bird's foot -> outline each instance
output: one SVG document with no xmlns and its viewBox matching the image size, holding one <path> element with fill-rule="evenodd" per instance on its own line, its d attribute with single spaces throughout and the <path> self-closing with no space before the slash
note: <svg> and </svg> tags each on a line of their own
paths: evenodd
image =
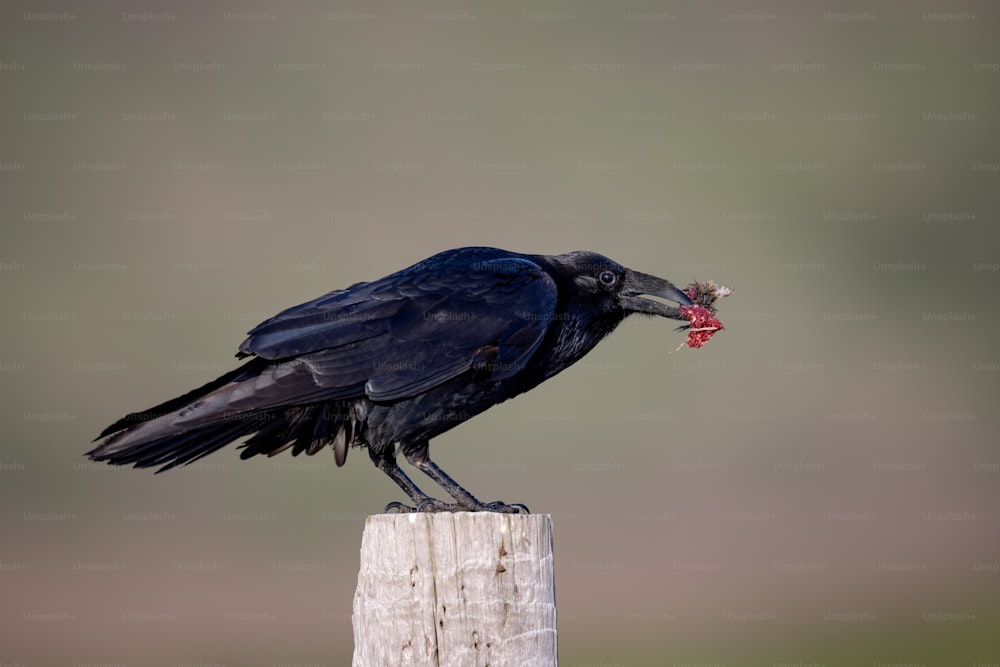
<svg viewBox="0 0 1000 667">
<path fill-rule="evenodd" d="M 417 504 L 417 511 L 430 513 L 447 512 L 454 512 L 463 511 L 462 507 L 455 503 L 449 503 L 433 498 L 428 498 Z"/>
<path fill-rule="evenodd" d="M 382 513 L 397 513 L 402 514 L 424 512 L 428 513 L 465 511 L 465 509 L 455 504 L 447 503 L 434 498 L 427 497 L 417 502 L 415 506 L 410 506 L 398 501 L 389 503 L 384 509 Z"/>
<path fill-rule="evenodd" d="M 495 501 L 488 503 L 481 503 L 479 508 L 473 511 L 484 511 L 514 514 L 531 514 L 526 505 L 519 503 L 508 504 L 501 501 Z"/>
<path fill-rule="evenodd" d="M 477 500 L 467 503 L 449 503 L 433 498 L 428 497 L 417 503 L 415 507 L 399 502 L 391 502 L 384 508 L 384 513 L 403 513 L 425 512 L 429 513 L 446 512 L 491 512 L 515 514 L 530 514 L 529 509 L 523 504 L 518 503 L 510 504 L 499 501 L 484 503 Z"/>
<path fill-rule="evenodd" d="M 529 514 L 530 512 L 524 504 L 509 504 L 499 501 L 484 503 L 474 498 L 466 500 L 461 500 L 455 503 L 446 503 L 433 499 L 429 499 L 418 504 L 418 511 L 431 512 L 490 512 L 516 514 Z"/>
</svg>

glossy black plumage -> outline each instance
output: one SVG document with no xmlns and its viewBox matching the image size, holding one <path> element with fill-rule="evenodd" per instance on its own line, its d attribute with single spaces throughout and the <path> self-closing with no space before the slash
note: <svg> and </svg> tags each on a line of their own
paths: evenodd
<svg viewBox="0 0 1000 667">
<path fill-rule="evenodd" d="M 448 250 L 381 279 L 339 290 L 282 312 L 253 328 L 239 348 L 239 357 L 251 357 L 241 367 L 181 397 L 121 419 L 100 434 L 101 443 L 87 454 L 95 460 L 164 470 L 196 460 L 246 435 L 241 458 L 284 451 L 313 454 L 331 444 L 338 465 L 343 465 L 349 446 L 366 446 L 373 461 L 404 489 L 418 509 L 430 511 L 455 509 L 516 511 L 520 506 L 478 502 L 427 458 L 428 441 L 489 407 L 528 390 L 577 361 L 633 311 L 683 320 L 677 309 L 639 295 L 653 295 L 687 305 L 691 301 L 668 281 L 630 270 L 597 253 L 577 252 L 554 256 L 520 254 L 498 249 L 474 247 Z M 450 505 L 428 497 L 396 466 L 396 444 L 408 460 L 441 484 L 457 501 Z"/>
</svg>

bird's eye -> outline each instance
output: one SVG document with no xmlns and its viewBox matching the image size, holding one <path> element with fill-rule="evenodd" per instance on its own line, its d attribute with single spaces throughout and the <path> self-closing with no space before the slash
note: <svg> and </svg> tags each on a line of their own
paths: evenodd
<svg viewBox="0 0 1000 667">
<path fill-rule="evenodd" d="M 614 285 L 618 277 L 611 271 L 606 271 L 601 272 L 598 277 L 599 280 L 603 285 L 608 286 Z"/>
</svg>

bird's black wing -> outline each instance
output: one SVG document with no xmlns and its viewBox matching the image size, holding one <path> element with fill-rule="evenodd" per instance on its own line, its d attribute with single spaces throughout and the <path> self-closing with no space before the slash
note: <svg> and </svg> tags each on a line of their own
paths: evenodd
<svg viewBox="0 0 1000 667">
<path fill-rule="evenodd" d="M 245 397 L 257 408 L 363 395 L 380 402 L 415 395 L 474 367 L 489 369 L 494 380 L 502 380 L 520 371 L 539 345 L 556 311 L 557 289 L 551 277 L 530 259 L 473 251 L 479 254 L 454 253 L 433 257 L 391 276 L 330 294 L 285 311 L 253 328 L 239 351 L 279 362 L 271 372 L 244 387 Z M 230 408 L 242 401 L 233 395 Z"/>
</svg>

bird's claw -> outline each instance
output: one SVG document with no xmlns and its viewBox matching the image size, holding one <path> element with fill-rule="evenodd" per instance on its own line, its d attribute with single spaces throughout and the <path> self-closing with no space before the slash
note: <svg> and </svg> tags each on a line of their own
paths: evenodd
<svg viewBox="0 0 1000 667">
<path fill-rule="evenodd" d="M 386 514 L 396 513 L 401 514 L 412 513 L 418 511 L 416 507 L 409 506 L 397 501 L 395 501 L 386 505 L 383 511 Z"/>
</svg>

